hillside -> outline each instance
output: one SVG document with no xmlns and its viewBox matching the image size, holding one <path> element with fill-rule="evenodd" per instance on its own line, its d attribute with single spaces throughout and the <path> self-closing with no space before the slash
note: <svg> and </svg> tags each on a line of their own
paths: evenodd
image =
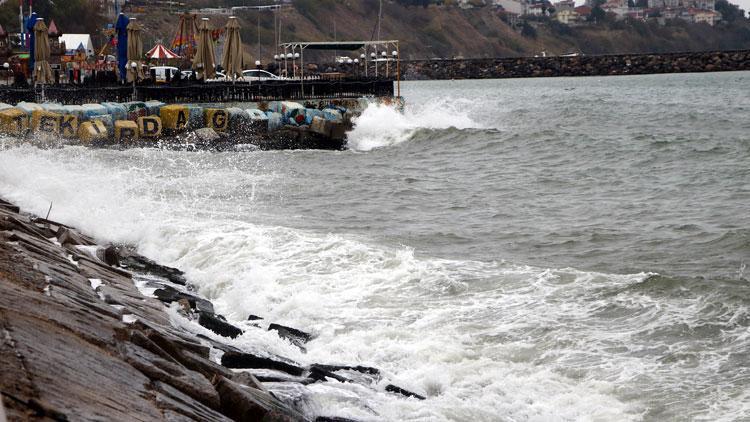
<svg viewBox="0 0 750 422">
<path fill-rule="evenodd" d="M 387 1 L 383 3 L 381 39 L 401 39 L 401 54 L 404 59 L 416 59 L 459 56 L 469 58 L 525 56 L 540 54 L 543 50 L 552 55 L 576 52 L 591 54 L 750 49 L 750 22 L 743 18 L 731 23 L 710 27 L 704 24 L 690 24 L 680 21 L 670 21 L 663 27 L 654 22 L 626 21 L 606 21 L 600 24 L 569 27 L 546 18 L 530 21 L 525 30 L 519 24 L 514 28 L 503 20 L 502 14 L 498 9 L 489 7 L 467 9 L 439 6 L 405 6 L 399 3 Z M 377 21 L 378 0 L 294 0 L 291 7 L 284 8 L 278 15 L 282 41 L 319 41 L 374 38 Z M 276 50 L 274 46 L 274 11 L 242 11 L 237 13 L 242 23 L 242 38 L 250 58 L 254 61 L 258 55 L 258 25 L 260 21 L 261 61 L 268 62 Z M 138 16 L 144 25 L 147 47 L 159 40 L 168 43 L 176 32 L 180 10 L 172 6 L 158 6 L 158 2 L 150 2 L 138 13 L 131 7 L 129 14 Z M 64 32 L 80 31 L 92 27 L 91 21 L 97 21 L 100 27 L 106 23 L 106 19 L 89 10 L 90 17 L 83 22 L 67 15 L 80 12 L 70 5 L 88 0 L 67 0 L 68 7 L 50 7 L 46 10 Z M 5 28 L 17 26 L 17 0 L 8 0 L 0 9 L 0 22 Z M 251 3 L 232 0 L 183 0 L 186 4 L 184 9 L 204 6 L 219 7 Z M 210 15 L 214 27 L 223 26 L 228 18 L 224 15 Z M 51 0 L 36 0 L 35 9 L 39 8 Z M 95 37 L 96 43 L 104 37 Z"/>
</svg>

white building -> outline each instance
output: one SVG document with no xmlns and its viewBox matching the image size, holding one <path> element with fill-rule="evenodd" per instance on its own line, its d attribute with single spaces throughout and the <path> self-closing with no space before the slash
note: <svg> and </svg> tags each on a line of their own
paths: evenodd
<svg viewBox="0 0 750 422">
<path fill-rule="evenodd" d="M 517 0 L 493 0 L 493 5 L 497 6 L 501 6 L 505 11 L 519 15 L 522 15 L 526 14 L 526 10 L 528 5 L 525 2 Z"/>
<path fill-rule="evenodd" d="M 65 43 L 66 54 L 72 54 L 81 47 L 85 50 L 87 56 L 91 56 L 95 55 L 94 47 L 92 41 L 90 34 L 64 34 L 60 36 L 60 44 Z"/>
</svg>

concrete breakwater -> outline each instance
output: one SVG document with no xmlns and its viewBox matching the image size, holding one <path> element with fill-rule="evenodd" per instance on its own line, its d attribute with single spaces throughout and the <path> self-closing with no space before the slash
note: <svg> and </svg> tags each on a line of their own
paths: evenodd
<svg viewBox="0 0 750 422">
<path fill-rule="evenodd" d="M 124 245 L 104 245 L 67 225 L 22 213 L 16 205 L 0 200 L 0 394 L 0 414 L 11 420 L 49 419 L 68 420 L 329 421 L 346 419 L 312 413 L 304 389 L 318 382 L 357 383 L 357 388 L 375 389 L 396 399 L 413 400 L 424 398 L 391 384 L 379 369 L 357 363 L 302 364 L 272 353 L 256 354 L 245 351 L 235 339 L 247 339 L 271 330 L 292 347 L 301 348 L 316 335 L 270 322 L 251 314 L 246 321 L 230 322 L 215 312 L 213 304 L 194 291 L 182 271 L 157 264 Z M 290 387 L 300 395 L 289 396 Z"/>
<path fill-rule="evenodd" d="M 179 147 L 186 144 L 203 146 L 232 145 L 250 145 L 265 149 L 308 148 L 341 149 L 344 145 L 347 131 L 351 129 L 352 118 L 360 113 L 372 102 L 393 102 L 390 98 L 360 98 L 362 99 L 308 100 L 303 104 L 290 101 L 276 101 L 256 103 L 220 104 L 165 104 L 158 101 L 72 105 L 21 102 L 15 105 L 0 104 L 0 133 L 10 137 L 12 143 L 27 140 L 44 144 L 63 142 L 91 146 L 152 146 L 165 145 Z"/>
<path fill-rule="evenodd" d="M 465 79 L 584 76 L 627 75 L 670 73 L 728 71 L 750 70 L 750 50 L 721 52 L 702 52 L 635 54 L 588 56 L 521 57 L 515 58 L 402 61 L 403 78 L 407 80 L 440 79 Z"/>
</svg>

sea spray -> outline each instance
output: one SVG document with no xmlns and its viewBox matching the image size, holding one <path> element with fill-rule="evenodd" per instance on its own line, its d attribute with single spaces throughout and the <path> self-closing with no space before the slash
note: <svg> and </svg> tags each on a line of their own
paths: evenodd
<svg viewBox="0 0 750 422">
<path fill-rule="evenodd" d="M 390 106 L 375 104 L 369 105 L 361 115 L 355 118 L 354 130 L 349 133 L 347 146 L 351 149 L 359 151 L 367 151 L 378 148 L 399 144 L 409 139 L 417 129 L 445 129 L 453 127 L 458 129 L 481 128 L 482 125 L 474 121 L 470 115 L 472 106 L 467 100 L 461 101 L 450 101 L 446 98 L 426 104 L 407 104 L 403 113 Z"/>
</svg>

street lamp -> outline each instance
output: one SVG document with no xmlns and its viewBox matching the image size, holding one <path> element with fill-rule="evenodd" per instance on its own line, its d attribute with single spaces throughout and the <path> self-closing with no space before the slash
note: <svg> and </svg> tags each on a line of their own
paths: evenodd
<svg viewBox="0 0 750 422">
<path fill-rule="evenodd" d="M 136 81 L 138 73 L 137 70 L 138 63 L 136 61 L 132 61 L 134 62 L 131 62 L 131 68 L 133 72 L 133 101 L 137 100 L 136 99 Z"/>
<path fill-rule="evenodd" d="M 3 63 L 3 68 L 5 69 L 6 75 L 6 85 L 9 85 L 9 68 L 10 66 L 8 62 L 4 62 L 6 63 Z"/>
<path fill-rule="evenodd" d="M 365 69 L 365 75 L 367 78 L 368 70 L 367 62 L 366 60 L 367 56 L 365 53 L 361 53 L 363 54 L 360 54 L 360 58 Z"/>
</svg>

